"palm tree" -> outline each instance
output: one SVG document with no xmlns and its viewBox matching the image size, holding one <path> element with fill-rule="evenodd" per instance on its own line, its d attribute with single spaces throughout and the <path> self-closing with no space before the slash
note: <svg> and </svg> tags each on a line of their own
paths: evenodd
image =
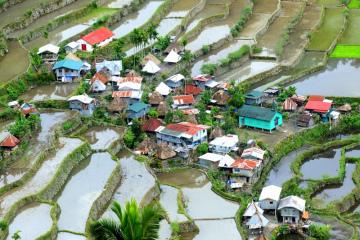
<svg viewBox="0 0 360 240">
<path fill-rule="evenodd" d="M 101 219 L 91 224 L 90 231 L 93 237 L 97 240 L 154 240 L 158 238 L 159 222 L 163 214 L 161 208 L 157 205 L 148 205 L 142 208 L 141 209 L 133 198 L 130 202 L 127 202 L 124 209 L 122 209 L 119 203 L 115 201 L 111 208 L 113 212 L 116 216 L 116 220 L 112 219 Z"/>
<path fill-rule="evenodd" d="M 155 40 L 159 34 L 158 33 L 156 29 L 156 25 L 152 23 L 146 30 L 147 33 L 150 39 L 151 40 Z"/>
</svg>

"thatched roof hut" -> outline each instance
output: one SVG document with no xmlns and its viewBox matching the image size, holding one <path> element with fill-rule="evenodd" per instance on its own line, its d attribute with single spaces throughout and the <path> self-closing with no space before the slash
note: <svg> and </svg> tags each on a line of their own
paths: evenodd
<svg viewBox="0 0 360 240">
<path fill-rule="evenodd" d="M 127 102 L 122 98 L 119 98 L 115 97 L 110 103 L 107 107 L 108 111 L 111 112 L 121 112 L 127 108 L 128 106 Z"/>
<path fill-rule="evenodd" d="M 149 104 L 154 105 L 158 105 L 165 100 L 164 99 L 164 98 L 159 92 L 155 91 L 149 94 Z"/>
<path fill-rule="evenodd" d="M 150 155 L 156 151 L 157 145 L 155 141 L 150 138 L 146 138 L 140 143 L 136 149 L 140 154 Z"/>
<path fill-rule="evenodd" d="M 223 129 L 219 127 L 215 127 L 210 134 L 209 139 L 214 139 L 218 137 L 224 136 L 225 134 L 224 130 Z"/>
<path fill-rule="evenodd" d="M 195 115 L 191 114 L 193 115 L 187 115 L 187 121 L 194 124 L 198 124 L 196 117 L 196 115 Z"/>
<path fill-rule="evenodd" d="M 219 105 L 223 106 L 227 105 L 229 100 L 230 100 L 230 97 L 228 93 L 227 94 L 224 90 L 220 90 L 218 91 L 214 94 L 212 98 L 215 100 L 216 100 L 216 104 Z"/>
<path fill-rule="evenodd" d="M 159 116 L 165 116 L 168 111 L 169 111 L 169 107 L 167 106 L 166 102 L 162 101 L 164 102 L 160 102 L 157 108 L 157 113 L 158 111 Z"/>
<path fill-rule="evenodd" d="M 176 156 L 176 152 L 169 146 L 165 143 L 160 143 L 162 144 L 158 144 L 157 149 L 157 156 L 158 158 L 163 160 L 171 158 Z"/>
<path fill-rule="evenodd" d="M 148 54 L 141 60 L 141 64 L 142 66 L 146 65 L 146 63 L 150 60 L 156 64 L 156 65 L 160 65 L 161 63 L 161 62 L 158 58 L 153 55 L 153 54 L 150 53 Z"/>
<path fill-rule="evenodd" d="M 346 113 L 351 111 L 352 109 L 351 105 L 347 103 L 337 108 L 337 112 L 338 111 L 342 113 Z"/>
</svg>

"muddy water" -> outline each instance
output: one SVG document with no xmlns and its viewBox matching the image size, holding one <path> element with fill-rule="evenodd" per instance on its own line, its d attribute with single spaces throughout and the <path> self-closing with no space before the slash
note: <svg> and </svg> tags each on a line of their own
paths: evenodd
<svg viewBox="0 0 360 240">
<path fill-rule="evenodd" d="M 62 233 L 58 233 L 57 238 L 57 240 L 86 240 L 86 237 L 84 236 L 73 234 L 65 232 L 60 232 Z"/>
<path fill-rule="evenodd" d="M 114 27 L 113 31 L 116 38 L 119 38 L 124 36 L 131 32 L 134 28 L 139 28 L 149 20 L 150 20 L 152 16 L 163 2 L 164 1 L 151 1 L 145 5 L 142 9 L 140 9 L 137 13 L 129 15 L 124 21 L 114 26 Z"/>
<path fill-rule="evenodd" d="M 32 166 L 35 162 L 40 152 L 47 146 L 49 137 L 53 132 L 56 126 L 66 120 L 70 117 L 70 112 L 54 112 L 52 113 L 44 113 L 40 114 L 41 122 L 41 129 L 39 134 L 37 135 L 36 140 L 30 147 L 28 151 L 25 153 L 23 157 L 10 166 L 4 174 L 0 176 L 0 188 L 15 181 L 21 178 Z"/>
<path fill-rule="evenodd" d="M 339 162 L 341 155 L 341 149 L 332 149 L 334 150 L 329 150 L 326 152 L 319 154 L 316 155 L 304 163 L 301 168 L 301 173 L 303 174 L 303 178 L 306 179 L 321 179 L 325 176 L 329 176 L 333 177 L 338 175 L 339 163 Z"/>
<path fill-rule="evenodd" d="M 159 240 L 169 240 L 171 237 L 171 232 L 172 232 L 170 224 L 165 220 L 161 220 L 160 223 L 159 236 Z"/>
<path fill-rule="evenodd" d="M 175 185 L 175 186 L 193 188 L 198 188 L 202 187 L 208 182 L 205 175 L 201 172 L 195 169 L 185 169 L 183 170 L 178 170 L 174 173 L 159 173 L 158 172 L 157 177 L 160 182 L 164 184 Z"/>
<path fill-rule="evenodd" d="M 217 63 L 219 60 L 227 57 L 229 53 L 239 50 L 242 46 L 247 45 L 251 45 L 255 42 L 252 40 L 236 40 L 236 41 L 215 52 L 211 55 L 204 58 L 196 62 L 193 66 L 191 70 L 192 77 L 201 73 L 201 66 L 204 64 L 213 63 Z"/>
<path fill-rule="evenodd" d="M 177 201 L 178 193 L 179 193 L 178 189 L 170 186 L 164 185 L 163 184 L 160 188 L 161 192 L 160 197 L 160 203 L 166 212 L 168 217 L 171 222 L 175 221 L 178 222 L 183 222 L 188 220 L 185 215 L 181 214 L 178 213 L 178 206 Z"/>
<path fill-rule="evenodd" d="M 293 174 L 290 167 L 292 163 L 297 157 L 298 156 L 307 150 L 307 148 L 305 147 L 294 151 L 290 153 L 281 159 L 279 163 L 274 167 L 272 169 L 269 174 L 265 185 L 274 185 L 279 186 L 281 187 L 285 182 L 291 178 L 292 178 Z"/>
<path fill-rule="evenodd" d="M 19 98 L 23 99 L 25 102 L 32 101 L 41 101 L 50 99 L 55 100 L 66 100 L 73 91 L 77 88 L 78 84 L 79 83 L 68 83 L 66 84 L 55 84 L 43 86 L 36 87 L 28 91 Z"/>
<path fill-rule="evenodd" d="M 314 197 L 316 199 L 314 200 L 319 199 L 321 203 L 326 204 L 330 203 L 332 201 L 338 200 L 342 198 L 351 192 L 356 186 L 353 181 L 352 178 L 353 173 L 356 167 L 356 164 L 352 164 L 348 163 L 346 165 L 345 173 L 345 178 L 341 187 L 328 188 L 324 190 L 318 194 Z"/>
<path fill-rule="evenodd" d="M 29 65 L 28 52 L 23 48 L 20 45 L 17 41 L 10 41 L 6 44 L 8 44 L 8 52 L 5 56 L 0 58 L 0 69 L 1 75 L 0 80 L 0 84 L 8 82 L 26 71 Z"/>
<path fill-rule="evenodd" d="M 23 209 L 14 219 L 9 226 L 9 233 L 7 239 L 10 240 L 12 235 L 19 230 L 20 232 L 21 239 L 26 240 L 36 239 L 38 237 L 46 233 L 51 228 L 52 224 L 52 220 L 50 215 L 51 207 L 53 206 L 46 204 L 30 204 Z"/>
<path fill-rule="evenodd" d="M 182 18 L 186 16 L 192 8 L 196 6 L 200 1 L 201 0 L 180 0 L 182 1 L 177 1 L 172 8 L 171 12 L 170 13 L 167 17 L 168 18 Z"/>
<path fill-rule="evenodd" d="M 84 136 L 89 142 L 91 144 L 91 148 L 95 150 L 104 150 L 109 148 L 110 147 L 112 143 L 120 138 L 120 134 L 118 133 L 116 129 L 111 128 L 97 127 L 93 127 L 88 130 L 88 131 Z"/>
<path fill-rule="evenodd" d="M 91 207 L 93 203 L 101 193 L 116 164 L 109 153 L 105 152 L 101 153 L 95 153 L 89 158 L 83 161 L 73 170 L 72 174 L 58 198 L 57 201 L 61 209 L 61 213 L 59 219 L 58 226 L 60 230 L 68 230 L 78 232 L 84 232 L 87 218 Z"/>
<path fill-rule="evenodd" d="M 49 159 L 46 159 L 41 166 L 34 176 L 22 186 L 14 189 L 12 191 L 8 192 L 0 198 L 1 205 L 0 203 L 1 208 L 0 215 L 3 216 L 9 210 L 12 205 L 23 198 L 37 193 L 43 189 L 50 182 L 57 171 L 62 162 L 68 154 L 72 152 L 77 148 L 83 143 L 81 140 L 73 138 L 60 138 L 60 147 L 53 156 L 49 156 Z"/>
<path fill-rule="evenodd" d="M 234 80 L 238 83 L 243 81 L 260 73 L 270 70 L 274 68 L 279 64 L 273 61 L 261 61 L 253 60 L 240 67 L 237 69 L 227 73 L 219 77 L 218 79 L 227 82 Z"/>
<path fill-rule="evenodd" d="M 360 91 L 358 90 L 360 85 L 359 71 L 360 67 L 360 60 L 356 59 L 344 59 L 338 60 L 330 59 L 327 66 L 325 70 L 322 71 L 303 78 L 291 85 L 296 87 L 298 94 L 303 95 L 313 95 L 336 96 L 341 96 L 356 97 L 360 96 Z"/>
<path fill-rule="evenodd" d="M 218 239 L 227 240 L 240 240 L 242 239 L 240 234 L 237 230 L 236 224 L 234 220 L 232 219 L 227 219 L 223 220 L 201 221 L 195 221 L 195 223 L 199 228 L 199 234 L 194 237 L 194 240 L 220 240 Z"/>
</svg>

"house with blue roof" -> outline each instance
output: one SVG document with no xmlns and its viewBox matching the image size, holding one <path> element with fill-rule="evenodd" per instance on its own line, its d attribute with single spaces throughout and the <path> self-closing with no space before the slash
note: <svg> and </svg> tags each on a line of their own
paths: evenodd
<svg viewBox="0 0 360 240">
<path fill-rule="evenodd" d="M 111 61 L 104 60 L 104 61 L 96 63 L 96 70 L 97 72 L 101 71 L 105 72 L 111 76 L 120 76 L 120 74 L 122 70 L 122 62 L 121 60 L 117 60 Z"/>
<path fill-rule="evenodd" d="M 142 102 L 137 102 L 135 103 L 134 103 L 129 106 L 128 107 L 126 113 L 127 111 L 127 118 L 130 119 L 136 119 L 144 117 L 148 112 L 150 108 L 150 105 L 146 104 Z"/>
<path fill-rule="evenodd" d="M 70 59 L 63 59 L 65 60 L 57 61 L 53 67 L 54 73 L 55 71 L 56 79 L 59 81 L 66 82 L 70 82 L 78 78 L 80 78 L 83 65 L 83 62 Z"/>
<path fill-rule="evenodd" d="M 254 90 L 249 92 L 245 95 L 245 104 L 250 105 L 261 105 L 265 100 L 265 94 L 263 92 Z"/>
</svg>

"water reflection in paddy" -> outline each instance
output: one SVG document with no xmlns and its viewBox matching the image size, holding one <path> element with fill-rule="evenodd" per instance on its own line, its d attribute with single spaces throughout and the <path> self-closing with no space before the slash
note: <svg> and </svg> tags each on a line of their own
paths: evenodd
<svg viewBox="0 0 360 240">
<path fill-rule="evenodd" d="M 60 230 L 68 230 L 78 232 L 84 232 L 85 228 L 85 224 L 88 217 L 89 211 L 93 203 L 101 193 L 116 164 L 109 153 L 106 152 L 102 153 L 95 153 L 89 158 L 83 161 L 73 170 L 72 175 L 66 184 L 62 192 L 60 193 L 57 201 L 61 209 L 61 213 L 59 217 L 58 226 Z"/>
<path fill-rule="evenodd" d="M 69 83 L 67 84 L 56 84 L 41 86 L 31 89 L 21 96 L 21 100 L 22 98 L 25 102 L 32 101 L 41 101 L 50 99 L 55 100 L 66 100 L 71 93 L 75 90 L 78 85 L 78 83 Z"/>
<path fill-rule="evenodd" d="M 109 5 L 108 3 L 108 7 L 113 8 L 121 8 L 127 5 L 130 5 L 132 1 L 133 0 L 115 0 L 117 1 L 112 1 Z"/>
<path fill-rule="evenodd" d="M 353 181 L 352 178 L 353 171 L 355 170 L 356 166 L 356 164 L 347 163 L 346 165 L 345 174 L 345 178 L 342 185 L 339 187 L 327 188 L 318 194 L 313 198 L 318 199 L 319 199 L 324 203 L 329 203 L 332 201 L 338 200 L 340 199 L 351 192 L 356 186 Z"/>
<path fill-rule="evenodd" d="M 306 179 L 320 179 L 324 177 L 325 176 L 337 176 L 339 167 L 339 162 L 341 155 L 341 149 L 332 149 L 320 154 L 315 155 L 315 156 L 304 163 L 301 168 L 301 173 L 303 174 L 303 178 Z"/>
<path fill-rule="evenodd" d="M 62 233 L 58 233 L 57 238 L 57 240 L 86 240 L 86 237 L 79 235 L 69 233 L 65 232 L 60 232 Z"/>
<path fill-rule="evenodd" d="M 290 167 L 292 163 L 296 158 L 298 156 L 304 152 L 308 148 L 303 148 L 299 149 L 292 152 L 287 155 L 281 159 L 279 163 L 274 167 L 272 169 L 269 174 L 265 185 L 271 185 L 282 186 L 285 182 L 291 178 L 292 178 L 293 174 Z"/>
<path fill-rule="evenodd" d="M 172 232 L 170 224 L 164 219 L 165 220 L 161 220 L 160 223 L 159 236 L 159 240 L 169 240 L 171 237 Z"/>
<path fill-rule="evenodd" d="M 330 59 L 327 66 L 325 70 L 322 71 L 303 78 L 298 81 L 292 85 L 296 87 L 298 94 L 303 95 L 313 95 L 338 96 L 343 96 L 356 97 L 360 96 L 360 90 L 359 92 L 360 82 L 359 72 L 360 64 L 360 59 L 342 59 L 340 60 Z"/>
<path fill-rule="evenodd" d="M 135 13 L 130 15 L 126 18 L 125 22 L 119 23 L 113 30 L 115 37 L 118 38 L 122 37 L 126 35 L 132 31 L 135 28 L 141 27 L 144 24 L 149 20 L 158 8 L 163 2 L 164 1 L 151 1 L 148 3 L 141 9 Z"/>
<path fill-rule="evenodd" d="M 159 173 L 158 172 L 157 177 L 160 182 L 164 184 L 174 185 L 180 187 L 195 188 L 202 187 L 208 182 L 205 175 L 200 171 L 195 169 L 184 169 L 182 170 L 178 170 L 174 173 L 168 173 L 170 172 L 163 173 Z"/>
<path fill-rule="evenodd" d="M 171 222 L 175 221 L 179 222 L 183 222 L 189 220 L 184 216 L 186 215 L 180 214 L 178 212 L 178 206 L 177 201 L 178 193 L 179 193 L 178 189 L 170 186 L 164 185 L 160 186 L 161 191 L 160 198 L 160 203 L 166 212 Z"/>
<path fill-rule="evenodd" d="M 120 138 L 120 134 L 116 131 L 118 130 L 108 127 L 109 128 L 99 127 L 93 127 L 89 129 L 85 135 L 85 137 L 89 142 L 91 144 L 91 148 L 95 150 L 104 150 L 109 148 L 113 142 Z"/>
<path fill-rule="evenodd" d="M 195 223 L 199 228 L 199 234 L 194 237 L 194 240 L 220 240 L 218 239 L 225 240 L 240 240 L 242 239 L 240 234 L 237 230 L 236 224 L 234 220 L 232 219 L 224 219 L 226 220 L 222 220 L 200 221 L 195 221 Z"/>
<path fill-rule="evenodd" d="M 346 151 L 346 157 L 360 158 L 360 146 L 358 146 L 350 150 Z"/>
<path fill-rule="evenodd" d="M 21 231 L 20 233 L 21 239 L 26 240 L 30 240 L 35 239 L 39 237 L 49 231 L 52 225 L 52 220 L 50 215 L 51 207 L 53 206 L 46 204 L 31 204 L 22 210 L 9 225 L 9 233 L 7 239 L 12 239 L 12 235 L 17 231 Z"/>
</svg>

